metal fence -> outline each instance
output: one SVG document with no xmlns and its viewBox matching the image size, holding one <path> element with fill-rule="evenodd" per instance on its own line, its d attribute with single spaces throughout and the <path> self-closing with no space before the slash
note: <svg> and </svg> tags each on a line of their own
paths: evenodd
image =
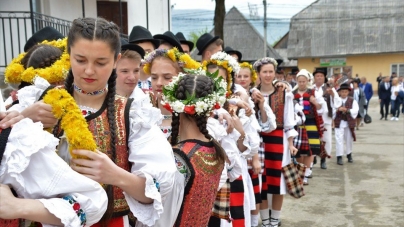
<svg viewBox="0 0 404 227">
<path fill-rule="evenodd" d="M 61 19 L 38 13 L 31 12 L 13 11 L 0 11 L 0 29 L 1 33 L 0 38 L 0 68 L 5 67 L 10 63 L 13 58 L 23 51 L 25 43 L 34 33 L 43 28 L 47 26 L 51 26 L 58 30 L 62 34 L 67 36 L 69 29 L 71 25 L 71 22 L 66 20 Z"/>
</svg>

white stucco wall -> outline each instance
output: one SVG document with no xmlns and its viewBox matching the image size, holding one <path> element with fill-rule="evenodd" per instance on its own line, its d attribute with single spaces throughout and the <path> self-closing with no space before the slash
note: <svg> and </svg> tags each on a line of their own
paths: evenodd
<svg viewBox="0 0 404 227">
<path fill-rule="evenodd" d="M 70 1 L 62 0 L 42 0 L 41 13 L 66 20 L 71 21 L 79 17 L 83 17 L 82 8 L 82 0 L 68 0 Z M 96 0 L 85 0 L 85 17 L 97 17 Z"/>
<path fill-rule="evenodd" d="M 34 2 L 37 2 L 38 7 L 36 12 L 55 17 L 62 19 L 71 21 L 78 17 L 82 17 L 82 0 L 34 0 Z M 30 11 L 30 0 L 0 0 L 0 11 Z M 97 0 L 85 0 L 85 17 L 97 17 L 96 2 Z"/>
<path fill-rule="evenodd" d="M 130 32 L 133 26 L 139 25 L 149 29 L 153 35 L 157 34 L 161 34 L 168 30 L 171 26 L 171 16 L 169 17 L 171 13 L 171 0 L 128 0 L 128 32 Z M 148 7 L 145 6 L 148 5 Z"/>
<path fill-rule="evenodd" d="M 29 11 L 30 9 L 29 1 L 25 0 L 1 0 L 0 3 L 0 10 L 3 11 Z"/>
</svg>

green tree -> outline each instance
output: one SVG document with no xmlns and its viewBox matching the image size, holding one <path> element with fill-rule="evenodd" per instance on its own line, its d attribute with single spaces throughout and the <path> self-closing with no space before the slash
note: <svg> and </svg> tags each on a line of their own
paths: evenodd
<svg viewBox="0 0 404 227">
<path fill-rule="evenodd" d="M 190 41 L 192 41 L 194 44 L 194 48 L 196 47 L 196 43 L 200 36 L 203 35 L 203 34 L 208 32 L 208 30 L 206 26 L 204 29 L 198 31 L 194 31 L 190 32 L 188 36 Z"/>
</svg>

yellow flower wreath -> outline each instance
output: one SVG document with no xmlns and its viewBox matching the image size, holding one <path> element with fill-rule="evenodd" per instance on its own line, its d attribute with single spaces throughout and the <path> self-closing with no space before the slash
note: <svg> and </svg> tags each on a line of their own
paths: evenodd
<svg viewBox="0 0 404 227">
<path fill-rule="evenodd" d="M 97 147 L 94 139 L 92 134 L 88 128 L 88 125 L 86 120 L 82 114 L 80 108 L 76 103 L 74 99 L 65 89 L 61 88 L 53 88 L 47 92 L 43 99 L 44 102 L 52 106 L 52 112 L 56 118 L 61 120 L 61 127 L 64 131 L 69 145 L 69 151 L 72 158 L 76 158 L 89 159 L 84 156 L 80 156 L 72 153 L 72 150 L 79 149 L 83 149 L 93 151 L 95 151 Z"/>
<path fill-rule="evenodd" d="M 54 41 L 49 41 L 45 40 L 40 44 L 45 44 L 54 46 L 63 50 L 61 57 L 50 66 L 45 68 L 39 68 L 35 69 L 32 67 L 25 69 L 21 62 L 27 53 L 25 52 L 14 58 L 10 64 L 6 67 L 5 72 L 5 83 L 19 83 L 23 82 L 33 83 L 34 77 L 38 76 L 42 77 L 50 83 L 54 83 L 59 82 L 65 80 L 66 77 L 70 68 L 70 57 L 67 51 L 67 38 L 63 39 Z"/>
<path fill-rule="evenodd" d="M 251 84 L 254 85 L 256 80 L 257 80 L 257 74 L 253 67 L 250 63 L 246 62 L 244 62 L 240 64 L 240 68 L 248 68 L 251 72 Z"/>
<path fill-rule="evenodd" d="M 173 61 L 173 62 L 177 62 L 181 68 L 183 68 L 191 70 L 195 70 L 199 68 L 200 68 L 200 63 L 197 62 L 193 59 L 187 54 L 179 52 L 179 50 L 175 47 L 173 48 L 168 50 L 162 49 L 158 49 L 150 53 L 146 56 L 145 57 L 143 61 L 143 70 L 146 74 L 150 75 L 150 67 L 152 62 L 155 58 L 159 56 L 163 56 L 167 57 Z"/>
</svg>

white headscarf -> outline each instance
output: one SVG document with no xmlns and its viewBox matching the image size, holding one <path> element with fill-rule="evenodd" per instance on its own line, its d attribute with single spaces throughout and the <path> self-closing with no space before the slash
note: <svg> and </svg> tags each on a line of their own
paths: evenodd
<svg viewBox="0 0 404 227">
<path fill-rule="evenodd" d="M 307 70 L 305 69 L 301 69 L 303 70 L 300 70 L 296 76 L 296 81 L 299 76 L 303 76 L 307 78 L 308 81 L 307 86 L 309 88 L 313 87 L 312 86 L 313 79 L 313 75 Z M 297 89 L 298 88 L 298 84 L 297 83 L 293 89 L 293 91 Z"/>
</svg>

